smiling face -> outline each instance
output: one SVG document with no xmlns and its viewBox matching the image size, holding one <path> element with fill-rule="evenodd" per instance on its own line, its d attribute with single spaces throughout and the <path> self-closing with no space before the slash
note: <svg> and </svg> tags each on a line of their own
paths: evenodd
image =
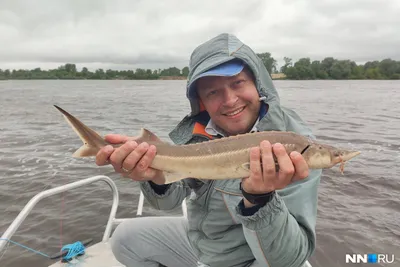
<svg viewBox="0 0 400 267">
<path fill-rule="evenodd" d="M 204 77 L 199 79 L 196 84 L 197 88 L 197 93 L 214 123 L 229 135 L 234 135 L 248 132 L 252 128 L 258 117 L 260 106 L 259 95 L 254 82 L 253 77 L 248 69 L 245 69 L 236 76 L 229 77 L 211 76 Z"/>
</svg>

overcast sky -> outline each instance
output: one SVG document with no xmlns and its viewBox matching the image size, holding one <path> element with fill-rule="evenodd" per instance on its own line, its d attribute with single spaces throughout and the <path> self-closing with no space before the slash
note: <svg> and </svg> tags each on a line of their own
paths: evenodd
<svg viewBox="0 0 400 267">
<path fill-rule="evenodd" d="M 269 52 L 281 63 L 286 56 L 296 60 L 302 56 L 320 60 L 328 56 L 343 59 L 351 59 L 360 63 L 371 60 L 381 60 L 385 58 L 400 60 L 400 0 L 248 0 L 244 1 L 186 0 L 179 1 L 139 0 L 120 1 L 94 0 L 38 0 L 32 1 L 0 0 L 0 68 L 54 68 L 67 62 L 76 63 L 78 67 L 124 69 L 141 67 L 154 69 L 175 66 L 181 68 L 187 65 L 191 52 L 196 46 L 222 32 L 233 33 L 257 52 Z"/>
</svg>

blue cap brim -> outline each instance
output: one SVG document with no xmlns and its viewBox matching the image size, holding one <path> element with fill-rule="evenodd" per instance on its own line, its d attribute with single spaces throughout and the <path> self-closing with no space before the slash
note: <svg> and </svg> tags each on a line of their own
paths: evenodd
<svg viewBox="0 0 400 267">
<path fill-rule="evenodd" d="M 197 97 L 195 82 L 199 79 L 203 77 L 212 76 L 216 76 L 229 77 L 237 75 L 242 71 L 244 67 L 244 63 L 242 61 L 234 60 L 233 61 L 229 61 L 220 65 L 217 66 L 201 74 L 194 80 L 193 80 L 189 86 L 189 97 L 192 98 Z"/>
</svg>

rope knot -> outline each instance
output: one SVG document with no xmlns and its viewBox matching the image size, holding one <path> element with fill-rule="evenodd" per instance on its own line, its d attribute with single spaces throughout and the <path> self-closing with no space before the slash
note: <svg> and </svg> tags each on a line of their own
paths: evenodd
<svg viewBox="0 0 400 267">
<path fill-rule="evenodd" d="M 69 261 L 73 259 L 74 257 L 83 255 L 85 252 L 85 247 L 82 242 L 78 241 L 77 242 L 63 246 L 61 250 L 62 251 L 68 250 L 67 251 L 69 252 L 63 257 L 63 261 Z"/>
</svg>

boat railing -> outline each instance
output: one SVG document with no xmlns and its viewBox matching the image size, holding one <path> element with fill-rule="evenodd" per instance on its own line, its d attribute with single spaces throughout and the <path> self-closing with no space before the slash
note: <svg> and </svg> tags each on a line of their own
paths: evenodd
<svg viewBox="0 0 400 267">
<path fill-rule="evenodd" d="M 137 216 L 141 216 L 142 214 L 144 202 L 144 196 L 142 191 L 141 190 L 138 203 Z M 187 217 L 187 213 L 186 202 L 187 201 L 183 200 L 182 205 L 182 213 L 184 217 Z"/>
<path fill-rule="evenodd" d="M 43 191 L 35 195 L 25 206 L 7 229 L 3 234 L 0 239 L 0 251 L 5 247 L 7 243 L 11 238 L 38 202 L 46 198 L 66 191 L 71 190 L 100 181 L 102 181 L 109 185 L 112 191 L 113 195 L 113 200 L 110 213 L 106 227 L 103 236 L 102 241 L 106 242 L 109 240 L 113 227 L 130 218 L 116 218 L 116 213 L 119 203 L 119 195 L 117 187 L 113 180 L 107 176 L 102 175 L 98 175 L 67 184 Z M 141 190 L 140 192 L 138 206 L 136 215 L 141 217 L 144 203 L 144 196 Z M 182 206 L 182 211 L 184 216 L 186 216 L 186 203 L 187 202 L 183 201 Z"/>
<path fill-rule="evenodd" d="M 35 195 L 25 206 L 7 229 L 3 234 L 0 239 L 0 251 L 5 247 L 7 243 L 23 222 L 38 202 L 46 198 L 63 192 L 81 187 L 87 185 L 100 181 L 106 182 L 110 187 L 112 191 L 113 195 L 113 201 L 110 214 L 108 220 L 106 228 L 103 235 L 103 241 L 107 241 L 109 238 L 115 221 L 115 217 L 116 213 L 119 203 L 119 196 L 117 187 L 113 181 L 113 180 L 106 176 L 102 175 L 98 175 L 67 184 L 43 191 Z"/>
</svg>

